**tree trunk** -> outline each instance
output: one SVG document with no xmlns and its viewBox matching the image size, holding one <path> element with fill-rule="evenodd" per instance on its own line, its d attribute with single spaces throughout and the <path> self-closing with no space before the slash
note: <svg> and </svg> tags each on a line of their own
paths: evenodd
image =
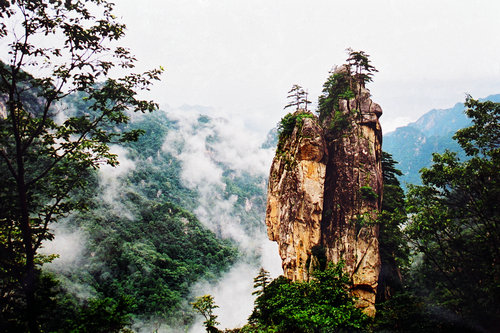
<svg viewBox="0 0 500 333">
<path fill-rule="evenodd" d="M 26 184 L 24 163 L 22 149 L 20 142 L 22 140 L 18 140 L 17 149 L 17 167 L 18 171 L 17 180 L 17 185 L 20 213 L 20 226 L 26 258 L 25 271 L 23 275 L 23 280 L 21 281 L 26 299 L 26 316 L 28 323 L 28 328 L 31 333 L 35 333 L 40 332 L 37 322 L 37 309 L 35 297 L 36 285 L 36 275 L 34 259 L 35 252 L 34 254 L 32 231 L 30 224 L 27 188 Z"/>
</svg>

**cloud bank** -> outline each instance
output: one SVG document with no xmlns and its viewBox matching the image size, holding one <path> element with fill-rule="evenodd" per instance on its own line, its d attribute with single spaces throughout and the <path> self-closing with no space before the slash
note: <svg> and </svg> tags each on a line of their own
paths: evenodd
<svg viewBox="0 0 500 333">
<path fill-rule="evenodd" d="M 253 308 L 253 279 L 257 274 L 260 267 L 264 267 L 274 277 L 282 274 L 281 261 L 278 255 L 277 245 L 267 239 L 264 223 L 264 212 L 259 212 L 262 224 L 249 228 L 248 223 L 238 212 L 238 197 L 234 195 L 228 196 L 224 194 L 226 184 L 224 180 L 225 171 L 231 169 L 238 175 L 247 174 L 262 180 L 261 189 L 265 194 L 265 182 L 274 153 L 274 148 L 264 149 L 260 148 L 264 138 L 248 130 L 243 121 L 236 119 L 210 118 L 202 116 L 194 110 L 189 111 L 169 110 L 168 118 L 177 122 L 178 130 L 169 132 L 163 144 L 163 150 L 178 158 L 182 164 L 181 178 L 186 186 L 197 191 L 199 198 L 199 204 L 195 211 L 196 216 L 206 226 L 220 236 L 231 239 L 237 243 L 243 258 L 236 264 L 216 283 L 201 281 L 192 288 L 192 295 L 196 297 L 206 294 L 211 294 L 219 308 L 215 311 L 222 328 L 240 327 L 245 323 Z M 202 330 L 203 319 L 199 318 L 190 332 L 198 332 Z M 245 210 L 257 209 L 248 200 L 245 204 Z"/>
</svg>

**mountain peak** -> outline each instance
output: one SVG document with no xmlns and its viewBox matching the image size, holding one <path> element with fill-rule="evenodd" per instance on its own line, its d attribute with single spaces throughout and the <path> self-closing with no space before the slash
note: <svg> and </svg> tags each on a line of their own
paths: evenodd
<svg viewBox="0 0 500 333">
<path fill-rule="evenodd" d="M 420 177 L 419 172 L 422 168 L 430 166 L 432 162 L 432 152 L 443 153 L 446 149 L 460 153 L 463 151 L 460 147 L 452 138 L 457 130 L 470 126 L 471 122 L 464 112 L 464 103 L 458 102 L 453 107 L 446 109 L 433 109 L 423 115 L 416 121 L 405 126 L 398 128 L 394 131 L 384 135 L 384 144 L 383 149 L 392 155 L 394 159 L 399 162 L 398 167 L 404 174 L 400 179 L 403 186 L 407 184 L 420 184 Z M 500 94 L 495 94 L 478 100 L 482 101 L 487 101 L 500 102 Z"/>
</svg>

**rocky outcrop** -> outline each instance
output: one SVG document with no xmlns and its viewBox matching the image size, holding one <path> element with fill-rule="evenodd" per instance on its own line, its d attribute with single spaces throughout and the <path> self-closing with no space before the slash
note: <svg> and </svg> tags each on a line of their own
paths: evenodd
<svg viewBox="0 0 500 333">
<path fill-rule="evenodd" d="M 323 206 L 324 185 L 326 170 L 326 145 L 321 128 L 315 118 L 303 118 L 295 127 L 291 135 L 279 147 L 271 167 L 268 189 L 268 198 L 266 216 L 266 221 L 269 239 L 279 243 L 279 249 L 285 276 L 293 280 L 308 280 L 308 269 L 307 264 L 310 260 L 310 250 L 321 242 L 321 225 Z"/>
<path fill-rule="evenodd" d="M 335 262 L 344 259 L 346 271 L 352 276 L 354 296 L 358 297 L 358 306 L 364 309 L 366 313 L 373 316 L 375 312 L 375 302 L 378 277 L 380 270 L 380 259 L 378 245 L 378 227 L 376 220 L 381 207 L 382 193 L 381 147 L 382 133 L 378 119 L 382 113 L 380 106 L 372 102 L 368 90 L 362 89 L 357 98 L 349 101 L 341 101 L 337 115 L 349 120 L 345 129 L 327 129 L 326 134 L 330 158 L 327 164 L 327 173 L 325 183 L 325 201 L 322 222 L 322 242 L 329 260 Z M 331 122 L 336 120 L 326 119 Z"/>
<path fill-rule="evenodd" d="M 307 280 L 316 260 L 314 252 L 321 248 L 328 261 L 337 263 L 342 259 L 345 263 L 345 271 L 351 275 L 353 284 L 352 294 L 358 298 L 358 306 L 368 315 L 375 316 L 375 302 L 380 263 L 378 244 L 378 226 L 375 222 L 381 206 L 382 192 L 381 149 L 382 133 L 378 119 L 382 113 L 380 106 L 372 101 L 368 90 L 358 86 L 355 97 L 349 100 L 340 100 L 335 109 L 320 121 L 316 117 L 297 120 L 291 136 L 280 138 L 277 153 L 272 163 L 269 182 L 266 220 L 269 238 L 278 242 L 284 275 L 293 280 Z"/>
</svg>

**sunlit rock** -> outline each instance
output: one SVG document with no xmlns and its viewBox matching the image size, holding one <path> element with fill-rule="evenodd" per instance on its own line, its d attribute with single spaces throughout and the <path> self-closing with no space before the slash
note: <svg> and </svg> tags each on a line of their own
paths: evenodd
<svg viewBox="0 0 500 333">
<path fill-rule="evenodd" d="M 378 119 L 382 113 L 381 107 L 370 99 L 369 90 L 359 86 L 355 97 L 350 100 L 340 100 L 338 108 L 320 122 L 316 117 L 304 118 L 297 122 L 291 135 L 281 139 L 270 172 L 266 219 L 269 238 L 278 243 L 284 274 L 287 278 L 297 281 L 308 280 L 317 260 L 313 254 L 314 247 L 323 251 L 328 261 L 337 262 L 344 260 L 346 272 L 351 276 L 353 284 L 352 294 L 358 298 L 357 305 L 368 315 L 375 316 L 375 301 L 380 262 L 378 243 L 378 226 L 375 222 L 381 207 L 382 193 L 381 149 L 382 133 Z M 296 114 L 305 112 L 300 110 Z"/>
</svg>

